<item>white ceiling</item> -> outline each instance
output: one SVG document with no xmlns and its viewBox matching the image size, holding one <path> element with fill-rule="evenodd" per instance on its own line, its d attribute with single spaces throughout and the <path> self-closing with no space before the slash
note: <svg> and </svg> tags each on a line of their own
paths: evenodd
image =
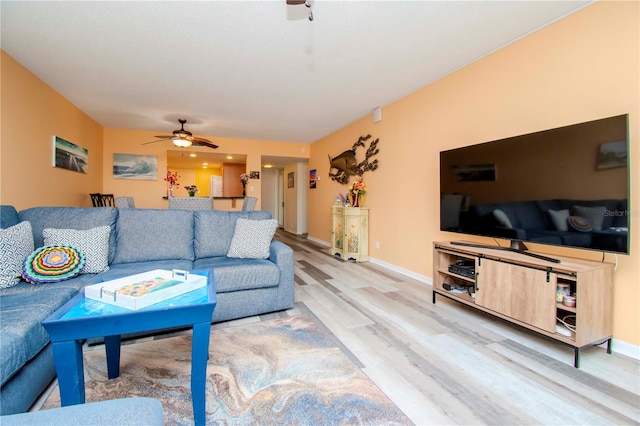
<svg viewBox="0 0 640 426">
<path fill-rule="evenodd" d="M 303 6 L 286 6 L 285 1 L 45 1 L 2 1 L 1 6 L 1 48 L 104 127 L 151 130 L 163 135 L 179 127 L 177 117 L 189 119 L 186 128 L 196 135 L 212 139 L 230 137 L 311 143 L 370 113 L 375 107 L 384 106 L 590 3 L 586 1 L 314 1 L 312 8 L 314 21 L 307 20 L 308 9 Z"/>
</svg>

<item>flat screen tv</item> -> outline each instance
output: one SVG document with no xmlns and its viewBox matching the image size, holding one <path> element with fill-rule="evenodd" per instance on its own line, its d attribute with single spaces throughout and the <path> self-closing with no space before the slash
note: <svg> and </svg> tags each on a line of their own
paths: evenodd
<svg viewBox="0 0 640 426">
<path fill-rule="evenodd" d="M 629 254 L 629 199 L 628 114 L 611 117 L 440 152 L 441 230 L 511 240 L 509 250 L 526 250 L 526 242 L 564 246 L 625 254 Z"/>
</svg>

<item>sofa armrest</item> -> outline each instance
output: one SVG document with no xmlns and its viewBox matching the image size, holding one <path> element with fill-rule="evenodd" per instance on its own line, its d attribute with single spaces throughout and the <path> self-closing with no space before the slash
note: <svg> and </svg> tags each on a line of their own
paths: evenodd
<svg viewBox="0 0 640 426">
<path fill-rule="evenodd" d="M 270 247 L 270 255 L 269 260 L 275 263 L 278 267 L 280 271 L 280 278 L 278 286 L 278 305 L 288 309 L 294 305 L 294 257 L 292 248 L 281 242 L 280 241 L 272 240 Z"/>
<path fill-rule="evenodd" d="M 290 247 L 285 244 L 281 242 L 276 240 L 272 240 L 270 247 L 270 253 L 269 260 L 276 264 L 279 268 L 281 270 L 281 274 L 285 273 L 289 273 L 291 275 L 290 279 L 293 283 L 293 278 L 294 260 L 293 251 Z M 281 279 L 282 282 L 282 276 Z"/>
</svg>

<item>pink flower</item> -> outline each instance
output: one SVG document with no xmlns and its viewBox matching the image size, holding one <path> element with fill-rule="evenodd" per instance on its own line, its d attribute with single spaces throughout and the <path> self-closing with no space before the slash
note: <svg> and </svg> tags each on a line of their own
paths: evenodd
<svg viewBox="0 0 640 426">
<path fill-rule="evenodd" d="M 171 173 L 168 169 L 166 177 L 163 179 L 166 181 L 171 185 L 174 186 L 178 186 L 178 181 L 176 180 L 180 177 L 179 176 L 177 172 Z"/>
</svg>

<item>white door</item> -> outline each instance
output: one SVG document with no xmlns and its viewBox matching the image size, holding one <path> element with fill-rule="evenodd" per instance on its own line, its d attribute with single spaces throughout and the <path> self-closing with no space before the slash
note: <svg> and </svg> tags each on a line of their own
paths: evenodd
<svg viewBox="0 0 640 426">
<path fill-rule="evenodd" d="M 222 197 L 223 195 L 223 180 L 222 176 L 212 175 L 210 176 L 211 180 L 211 195 L 214 197 Z"/>
<path fill-rule="evenodd" d="M 278 224 L 280 228 L 284 228 L 284 174 L 282 170 L 279 170 L 278 174 L 277 197 Z"/>
</svg>

